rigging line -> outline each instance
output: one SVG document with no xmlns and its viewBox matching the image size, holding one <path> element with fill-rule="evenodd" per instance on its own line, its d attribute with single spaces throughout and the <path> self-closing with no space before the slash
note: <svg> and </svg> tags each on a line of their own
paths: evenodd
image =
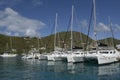
<svg viewBox="0 0 120 80">
<path fill-rule="evenodd" d="M 112 26 L 112 22 L 111 21 L 110 16 L 108 17 L 109 21 L 110 30 L 112 34 L 113 39 L 112 37 L 112 44 L 115 48 L 115 43 L 113 30 Z"/>
<path fill-rule="evenodd" d="M 73 33 L 74 31 L 73 36 L 73 46 L 77 46 L 75 45 L 79 46 L 79 42 L 77 45 L 78 40 L 80 40 L 82 44 L 82 41 L 81 36 L 80 38 L 81 34 L 81 32 L 79 32 L 78 28 L 77 30 L 78 26 L 77 23 L 78 25 L 78 17 L 76 16 L 78 16 L 76 12 L 76 8 L 74 8 L 74 9 L 73 13 L 74 11 L 73 15 L 74 19 L 73 26 L 75 26 L 74 30 Z M 77 36 L 77 33 L 80 34 L 80 36 L 78 34 Z"/>
<path fill-rule="evenodd" d="M 63 37 L 60 36 L 62 35 L 61 32 L 57 33 L 59 34 L 60 43 L 61 42 L 61 40 L 63 45 L 64 41 Z M 63 48 L 65 47 L 62 45 L 63 46 L 59 45 Z"/>
<path fill-rule="evenodd" d="M 51 36 L 50 36 L 47 43 L 46 48 L 48 48 L 48 44 L 49 45 L 52 38 Z M 55 20 L 52 28 L 51 33 L 52 34 L 53 33 L 55 26 Z"/>
<path fill-rule="evenodd" d="M 88 39 L 90 32 L 90 28 L 92 20 L 93 14 L 93 3 L 92 5 L 91 14 L 89 20 L 88 30 L 86 42 L 85 50 L 86 50 L 88 43 Z"/>
<path fill-rule="evenodd" d="M 74 36 L 74 32 L 73 34 L 74 40 L 73 40 L 75 43 L 78 42 L 79 39 L 82 44 L 83 42 L 82 35 L 82 28 L 79 29 L 81 29 L 81 33 L 80 31 L 79 35 L 75 35 Z M 76 8 L 74 8 L 74 15 L 73 13 L 74 19 L 74 24 L 77 24 L 77 28 L 78 26 L 78 22 L 79 20 L 77 16 L 78 16 L 76 13 Z M 76 31 L 75 34 L 76 34 L 78 33 Z M 79 32 L 79 31 L 78 30 L 78 32 Z M 80 38 L 77 38 L 78 37 Z M 78 40 L 77 41 L 77 39 L 78 39 Z M 78 43 L 78 45 L 79 45 L 79 44 Z"/>
<path fill-rule="evenodd" d="M 67 37 L 69 31 L 71 19 L 71 16 L 68 23 L 67 31 L 65 35 L 64 43 L 66 43 Z M 63 44 L 63 46 L 64 46 L 64 45 Z"/>
</svg>

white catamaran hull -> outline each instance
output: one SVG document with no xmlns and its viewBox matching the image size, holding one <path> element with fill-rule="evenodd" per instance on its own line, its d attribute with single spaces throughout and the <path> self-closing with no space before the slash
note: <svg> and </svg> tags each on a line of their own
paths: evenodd
<svg viewBox="0 0 120 80">
<path fill-rule="evenodd" d="M 120 60 L 120 53 L 115 49 L 108 49 L 110 50 L 106 49 L 104 50 L 98 50 L 96 54 L 95 52 L 91 54 L 91 52 L 88 52 L 86 56 L 85 55 L 85 60 L 89 61 L 94 60 L 98 62 L 98 64 L 106 64 L 116 62 Z"/>
<path fill-rule="evenodd" d="M 106 64 L 116 62 L 116 58 L 110 57 L 100 56 L 98 57 L 97 58 L 98 64 Z"/>
<path fill-rule="evenodd" d="M 70 63 L 71 63 L 84 62 L 84 56 L 75 54 L 69 54 L 67 57 L 67 62 Z"/>
<path fill-rule="evenodd" d="M 102 55 L 101 56 L 97 56 L 98 65 L 99 64 L 106 64 L 115 62 L 119 61 L 120 56 L 119 58 L 119 56 L 113 56 L 115 55 L 111 56 L 109 56 L 105 55 L 107 56 Z"/>
<path fill-rule="evenodd" d="M 10 57 L 16 57 L 18 55 L 16 54 L 7 54 L 3 53 L 5 54 L 0 55 L 2 57 L 7 57 L 5 58 Z"/>
</svg>

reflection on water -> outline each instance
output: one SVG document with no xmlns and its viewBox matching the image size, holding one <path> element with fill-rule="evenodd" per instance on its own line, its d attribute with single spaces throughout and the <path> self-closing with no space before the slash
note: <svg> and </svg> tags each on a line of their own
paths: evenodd
<svg viewBox="0 0 120 80">
<path fill-rule="evenodd" d="M 69 72 L 70 73 L 74 73 L 72 74 L 77 73 L 83 73 L 85 69 L 85 67 L 83 63 L 78 64 L 68 63 L 67 64 L 67 68 Z"/>
<path fill-rule="evenodd" d="M 101 66 L 98 67 L 98 74 L 99 76 L 110 75 L 116 74 L 120 72 L 120 64 L 118 63 L 114 64 L 113 64 Z"/>
<path fill-rule="evenodd" d="M 120 78 L 120 63 L 118 63 L 100 66 L 94 64 L 84 63 L 79 63 L 75 64 L 69 63 L 58 61 L 55 62 L 51 61 L 42 60 L 32 59 L 25 60 L 18 58 L 20 59 L 14 58 L 5 58 L 7 59 L 0 58 L 0 80 L 112 80 L 114 79 L 119 80 Z"/>
<path fill-rule="evenodd" d="M 56 63 L 52 61 L 48 61 L 47 64 L 49 66 L 54 66 L 54 63 Z"/>
<path fill-rule="evenodd" d="M 10 68 L 14 69 L 15 67 L 16 69 L 16 65 L 18 65 L 16 58 L 0 58 L 0 69 L 5 70 L 6 70 Z"/>
<path fill-rule="evenodd" d="M 98 67 L 98 76 L 99 80 L 120 80 L 120 75 L 119 77 L 120 73 L 120 63 L 116 63 L 114 64 L 113 62 L 113 64 L 101 66 Z"/>
<path fill-rule="evenodd" d="M 28 65 L 46 65 L 47 61 L 43 60 L 33 59 L 22 59 L 23 62 Z"/>
<path fill-rule="evenodd" d="M 120 75 L 120 63 L 116 63 L 105 65 L 100 66 L 96 65 L 92 66 L 88 64 L 89 65 L 84 65 L 84 63 L 75 64 L 71 63 L 68 63 L 67 65 L 68 67 L 66 68 L 70 71 L 73 71 L 70 73 L 79 73 L 77 72 L 81 73 L 90 74 L 88 73 L 97 74 L 99 76 L 107 76 L 119 73 Z M 87 64 L 86 62 L 85 64 Z"/>
<path fill-rule="evenodd" d="M 62 72 L 66 71 L 67 67 L 65 63 L 61 62 L 55 62 L 54 69 L 55 72 Z"/>
</svg>

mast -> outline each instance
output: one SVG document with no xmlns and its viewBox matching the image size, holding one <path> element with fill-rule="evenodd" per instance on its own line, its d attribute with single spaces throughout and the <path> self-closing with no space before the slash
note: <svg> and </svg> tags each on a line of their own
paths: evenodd
<svg viewBox="0 0 120 80">
<path fill-rule="evenodd" d="M 37 40 L 38 44 L 37 42 L 38 46 L 37 44 L 38 47 L 38 51 L 39 49 L 39 45 L 40 41 L 39 40 L 39 36 L 38 36 Z"/>
<path fill-rule="evenodd" d="M 83 47 L 84 47 L 83 44 L 84 46 L 82 35 L 82 31 L 80 34 L 80 39 L 82 46 Z"/>
<path fill-rule="evenodd" d="M 72 9 L 71 22 L 71 27 L 70 25 L 71 29 L 71 50 L 72 52 L 73 42 L 73 31 L 72 33 L 73 27 L 73 16 L 74 6 L 72 4 Z"/>
<path fill-rule="evenodd" d="M 58 25 L 57 26 L 58 14 L 56 12 L 55 24 L 55 31 L 54 42 L 54 50 L 55 52 L 56 42 L 56 29 Z"/>
<path fill-rule="evenodd" d="M 10 35 L 10 48 L 12 51 L 12 39 Z"/>
<path fill-rule="evenodd" d="M 60 44 L 60 31 L 58 34 L 58 47 L 62 46 Z"/>
<path fill-rule="evenodd" d="M 97 47 L 97 40 L 96 33 L 97 35 L 96 30 L 96 9 L 95 0 L 93 0 L 93 12 L 94 16 L 93 14 L 94 18 L 93 19 L 94 31 L 95 43 L 96 49 Z"/>
<path fill-rule="evenodd" d="M 6 45 L 6 51 L 10 50 L 9 49 L 8 46 L 8 42 Z"/>
</svg>

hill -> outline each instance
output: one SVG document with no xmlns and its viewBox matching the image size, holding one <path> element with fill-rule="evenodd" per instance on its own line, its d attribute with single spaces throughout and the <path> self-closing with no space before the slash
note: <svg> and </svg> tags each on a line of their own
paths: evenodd
<svg viewBox="0 0 120 80">
<path fill-rule="evenodd" d="M 57 40 L 56 41 L 57 45 L 55 46 L 61 46 L 59 47 L 65 48 L 65 46 L 68 50 L 70 48 L 71 40 L 70 41 L 71 37 L 70 32 L 61 32 L 56 34 L 56 38 Z M 79 32 L 75 32 L 74 30 L 73 35 L 73 46 L 75 46 L 82 47 L 84 43 L 85 45 L 87 37 L 85 34 Z M 42 43 L 46 44 L 46 47 L 48 51 L 52 51 L 54 46 L 54 34 L 51 35 L 46 37 L 45 37 L 41 39 L 42 41 Z M 89 41 L 92 41 L 92 39 L 88 37 Z"/>
<path fill-rule="evenodd" d="M 12 37 L 0 34 L 0 54 L 4 52 L 6 49 L 6 47 L 7 43 L 10 51 L 10 37 L 12 40 L 12 48 L 17 50 L 17 53 L 21 54 L 23 51 L 27 52 L 30 48 L 34 48 L 32 47 L 38 48 L 38 38 L 34 37 L 35 38 L 25 37 L 18 37 L 12 36 Z M 68 48 L 70 48 L 70 37 L 71 39 L 70 35 L 70 32 L 59 32 L 61 33 L 57 33 L 56 36 L 57 36 L 56 39 L 56 44 L 57 44 L 56 46 L 62 47 L 62 48 L 66 46 Z M 51 35 L 44 37 L 43 36 L 40 40 L 39 38 L 39 44 L 40 48 L 42 47 L 46 47 L 46 50 L 49 52 L 53 50 L 54 48 L 54 34 L 51 34 Z M 82 46 L 84 45 L 80 43 L 87 43 L 85 42 L 87 37 L 87 36 L 79 32 L 73 32 L 73 46 Z"/>
<path fill-rule="evenodd" d="M 110 46 L 117 46 L 115 45 L 120 44 L 120 40 L 111 38 L 108 38 L 99 40 L 101 42 Z"/>
<path fill-rule="evenodd" d="M 14 50 L 15 48 L 17 52 L 16 53 L 20 54 L 24 52 L 26 52 L 32 48 L 38 48 L 38 39 L 39 41 L 39 46 L 41 50 L 41 52 L 45 51 L 45 49 L 44 51 L 45 47 L 47 52 L 53 51 L 54 47 L 54 37 L 55 35 L 54 34 L 48 35 L 50 36 L 43 37 L 39 39 L 36 37 L 31 37 L 33 38 L 27 37 L 18 37 L 12 36 L 12 37 L 0 34 L 0 54 L 2 54 L 6 49 L 6 47 L 7 43 L 9 48 L 8 48 L 10 51 L 10 37 L 12 40 L 12 47 Z M 70 32 L 60 32 L 56 34 L 56 42 L 56 46 L 58 46 L 62 48 L 65 48 L 70 49 L 71 40 L 69 39 L 71 39 L 70 34 Z M 73 46 L 76 46 L 81 47 L 85 46 L 86 40 L 87 40 L 87 36 L 85 34 L 78 32 L 73 31 Z M 113 38 L 109 38 L 105 39 L 99 40 L 100 42 L 105 43 L 107 42 L 108 46 L 109 45 L 113 44 L 110 42 L 112 42 L 111 39 Z M 115 44 L 120 44 L 120 40 L 114 39 Z M 93 41 L 89 36 L 88 39 L 87 43 L 91 43 Z"/>
<path fill-rule="evenodd" d="M 6 49 L 9 50 L 11 49 L 11 45 L 12 44 L 12 48 L 16 50 L 17 52 L 16 53 L 20 54 L 24 52 L 22 51 L 27 51 L 32 47 L 36 47 L 37 45 L 36 41 L 38 40 L 35 38 L 24 37 L 20 37 L 10 36 L 12 37 L 0 34 L 0 54 L 2 54 Z M 11 43 L 10 39 L 12 40 L 12 43 Z M 7 47 L 8 44 L 8 49 Z M 34 44 L 34 45 L 33 46 L 33 44 Z"/>
</svg>

